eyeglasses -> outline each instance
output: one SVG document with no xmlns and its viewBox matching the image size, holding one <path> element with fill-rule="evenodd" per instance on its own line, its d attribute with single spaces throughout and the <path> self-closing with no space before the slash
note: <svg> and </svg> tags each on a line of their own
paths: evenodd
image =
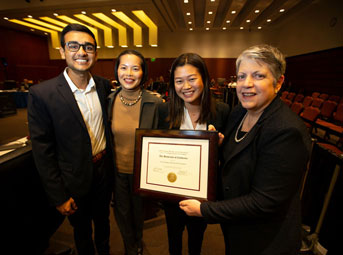
<svg viewBox="0 0 343 255">
<path fill-rule="evenodd" d="M 81 44 L 77 42 L 73 41 L 71 41 L 64 44 L 67 46 L 68 50 L 72 52 L 76 52 L 79 51 L 80 47 L 82 46 L 85 52 L 90 53 L 95 53 L 96 48 L 95 45 L 94 45 L 90 43 Z"/>
</svg>

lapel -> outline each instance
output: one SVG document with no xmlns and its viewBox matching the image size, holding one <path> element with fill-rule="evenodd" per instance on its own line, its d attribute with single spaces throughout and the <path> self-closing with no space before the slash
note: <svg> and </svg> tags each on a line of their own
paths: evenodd
<svg viewBox="0 0 343 255">
<path fill-rule="evenodd" d="M 107 100 L 107 110 L 108 122 L 111 123 L 113 115 L 112 117 L 112 115 L 114 99 L 115 99 L 117 94 L 118 94 L 121 89 L 121 87 L 117 87 L 113 92 L 108 95 Z"/>
<path fill-rule="evenodd" d="M 59 75 L 58 80 L 57 89 L 58 91 L 64 99 L 66 103 L 75 117 L 78 121 L 80 123 L 81 127 L 87 130 L 87 128 L 84 122 L 83 118 L 76 101 L 72 92 L 63 74 L 63 73 Z"/>
<path fill-rule="evenodd" d="M 97 78 L 99 77 L 94 76 L 93 77 L 95 84 L 97 92 L 97 96 L 98 95 L 102 110 L 102 112 L 106 112 L 105 106 L 106 104 L 106 93 L 104 89 L 104 86 L 102 86 L 101 81 Z"/>
<path fill-rule="evenodd" d="M 151 123 L 154 123 L 155 112 L 155 108 L 156 106 L 152 100 L 151 99 L 149 92 L 143 89 L 141 107 L 140 111 L 139 128 L 151 128 Z"/>
<path fill-rule="evenodd" d="M 253 142 L 258 134 L 265 120 L 269 118 L 275 111 L 279 109 L 281 105 L 280 100 L 277 96 L 264 111 L 263 113 L 255 125 L 241 142 L 237 144 L 231 154 L 226 157 L 223 167 L 225 167 L 229 161 L 243 150 Z M 238 124 L 242 119 L 246 111 L 243 107 L 239 106 L 237 107 L 241 108 L 236 112 L 232 114 L 231 121 L 229 120 L 231 122 L 228 127 L 228 132 L 225 133 L 225 138 L 229 139 L 229 137 L 232 132 L 236 132 L 236 131 Z M 223 142 L 227 142 L 227 139 L 226 141 Z"/>
<path fill-rule="evenodd" d="M 225 159 L 224 168 L 228 161 L 229 161 L 247 147 L 254 139 L 258 130 L 259 130 L 259 126 L 257 122 L 255 125 L 250 131 L 244 139 L 235 146 L 231 154 L 226 156 L 228 157 Z M 237 128 L 238 126 L 241 121 L 246 113 L 245 109 L 239 105 L 237 111 L 233 112 L 231 117 L 229 121 L 228 128 L 227 132 L 225 134 L 225 138 L 226 138 L 224 142 L 228 142 L 232 133 L 236 134 Z"/>
</svg>

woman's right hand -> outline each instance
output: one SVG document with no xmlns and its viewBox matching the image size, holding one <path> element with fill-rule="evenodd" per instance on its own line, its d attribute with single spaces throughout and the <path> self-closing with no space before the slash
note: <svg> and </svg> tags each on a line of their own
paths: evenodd
<svg viewBox="0 0 343 255">
<path fill-rule="evenodd" d="M 218 138 L 219 138 L 218 143 L 219 147 L 221 145 L 224 139 L 224 135 L 222 133 L 218 132 Z M 216 131 L 216 128 L 212 125 L 211 124 L 208 126 L 208 130 L 211 131 Z"/>
</svg>

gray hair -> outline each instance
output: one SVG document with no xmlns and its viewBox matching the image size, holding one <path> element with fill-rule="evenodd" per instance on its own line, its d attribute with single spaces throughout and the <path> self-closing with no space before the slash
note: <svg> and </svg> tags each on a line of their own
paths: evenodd
<svg viewBox="0 0 343 255">
<path fill-rule="evenodd" d="M 276 85 L 276 83 L 279 79 L 285 72 L 286 67 L 286 63 L 284 55 L 276 48 L 272 46 L 263 44 L 265 45 L 258 45 L 250 47 L 242 52 L 239 56 L 236 61 L 236 72 L 238 72 L 241 63 L 243 59 L 252 59 L 258 62 L 262 62 L 266 64 L 270 70 L 275 80 L 274 82 Z"/>
</svg>

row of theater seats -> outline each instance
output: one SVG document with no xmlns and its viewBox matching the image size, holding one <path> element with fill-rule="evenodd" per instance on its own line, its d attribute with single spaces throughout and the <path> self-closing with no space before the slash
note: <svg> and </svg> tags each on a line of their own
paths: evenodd
<svg viewBox="0 0 343 255">
<path fill-rule="evenodd" d="M 330 95 L 323 93 L 315 92 L 310 96 L 305 96 L 302 94 L 298 94 L 291 92 L 283 91 L 281 97 L 281 99 L 297 114 L 305 121 L 311 135 L 323 141 L 328 143 L 327 148 L 338 154 L 342 154 L 343 140 L 343 97 L 335 95 Z M 335 135 L 337 138 L 334 144 L 330 139 L 330 135 Z M 324 130 L 324 135 L 320 137 L 318 134 L 318 129 Z"/>
</svg>

